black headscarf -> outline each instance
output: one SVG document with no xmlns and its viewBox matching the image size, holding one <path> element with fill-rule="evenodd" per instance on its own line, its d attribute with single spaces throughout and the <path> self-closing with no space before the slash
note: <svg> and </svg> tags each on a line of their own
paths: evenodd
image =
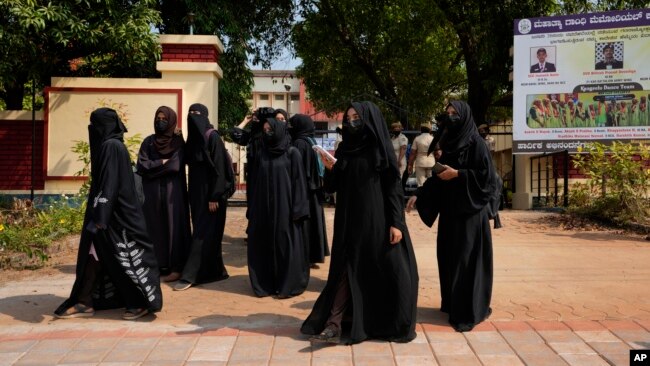
<svg viewBox="0 0 650 366">
<path fill-rule="evenodd" d="M 453 126 L 444 125 L 439 128 L 433 141 L 430 146 L 428 153 L 431 154 L 438 143 L 444 154 L 453 154 L 465 148 L 477 139 L 482 139 L 478 131 L 478 129 L 473 119 L 471 109 L 467 103 L 463 101 L 452 101 L 446 107 L 452 106 L 456 111 L 460 119 L 457 125 Z"/>
<path fill-rule="evenodd" d="M 204 105 L 199 103 L 194 103 L 196 104 L 192 104 L 189 108 L 189 111 L 196 111 L 200 112 L 200 115 L 205 116 L 203 117 L 208 118 L 209 114 L 208 108 Z"/>
<path fill-rule="evenodd" d="M 126 127 L 122 122 L 115 110 L 108 108 L 99 108 L 92 112 L 90 116 L 90 125 L 88 126 L 89 134 L 89 143 L 91 159 L 91 168 L 97 164 L 102 144 L 106 141 L 112 139 L 123 141 L 123 135 L 127 131 Z"/>
<path fill-rule="evenodd" d="M 289 117 L 287 111 L 286 111 L 283 109 L 275 109 L 274 117 L 275 115 L 276 117 L 278 113 L 282 114 L 285 118 L 285 121 L 289 122 Z"/>
<path fill-rule="evenodd" d="M 275 133 L 271 136 L 263 135 L 263 144 L 266 150 L 272 155 L 276 156 L 284 154 L 287 151 L 291 144 L 291 139 L 288 132 L 287 124 L 276 120 L 276 119 L 269 118 L 267 121 L 269 123 L 271 130 Z"/>
<path fill-rule="evenodd" d="M 399 172 L 394 151 L 384 117 L 378 107 L 373 103 L 368 100 L 363 102 L 352 102 L 350 106 L 346 111 L 343 117 L 343 122 L 347 121 L 347 110 L 354 108 L 364 124 L 365 137 L 351 139 L 343 128 L 342 135 L 343 138 L 337 150 L 337 155 L 340 154 L 343 156 L 356 154 L 367 146 L 374 144 L 376 147 L 375 151 L 376 163 L 375 161 L 377 171 L 389 169 L 399 176 Z"/>
<path fill-rule="evenodd" d="M 313 120 L 309 116 L 302 114 L 296 114 L 290 118 L 289 121 L 291 128 L 289 129 L 291 137 L 295 140 L 299 138 L 313 138 L 315 133 L 315 126 Z"/>
<path fill-rule="evenodd" d="M 162 132 L 155 131 L 155 136 L 154 145 L 157 151 L 163 156 L 167 156 L 178 150 L 183 145 L 183 139 L 177 132 L 176 128 L 177 124 L 177 116 L 174 110 L 166 106 L 161 106 L 156 111 L 154 117 L 154 124 L 158 114 L 162 112 L 165 116 L 168 122 L 168 125 L 166 130 Z"/>
<path fill-rule="evenodd" d="M 290 118 L 289 122 L 289 126 L 292 126 L 289 130 L 292 140 L 295 141 L 299 139 L 305 140 L 311 146 L 312 142 L 311 139 L 313 139 L 315 135 L 315 126 L 312 118 L 307 115 L 301 114 L 296 114 Z M 309 178 L 311 176 L 313 159 L 305 159 L 305 172 Z"/>
<path fill-rule="evenodd" d="M 207 146 L 208 136 L 206 136 L 206 131 L 214 128 L 210 123 L 209 119 L 202 113 L 200 114 L 188 114 L 188 136 L 185 148 L 185 156 L 188 161 L 209 161 L 207 150 Z"/>
</svg>

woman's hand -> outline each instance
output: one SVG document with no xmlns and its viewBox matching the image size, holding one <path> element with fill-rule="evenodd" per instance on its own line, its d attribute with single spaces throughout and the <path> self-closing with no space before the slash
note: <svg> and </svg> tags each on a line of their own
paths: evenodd
<svg viewBox="0 0 650 366">
<path fill-rule="evenodd" d="M 332 169 L 335 162 L 331 161 L 326 154 L 317 149 L 316 150 L 323 164 L 326 169 L 330 170 Z"/>
<path fill-rule="evenodd" d="M 252 119 L 252 115 L 246 115 L 242 121 L 237 127 L 241 129 L 245 128 L 251 121 Z"/>
<path fill-rule="evenodd" d="M 209 212 L 211 212 L 213 213 L 217 211 L 218 207 L 219 207 L 218 202 L 214 201 L 216 202 L 208 202 Z"/>
<path fill-rule="evenodd" d="M 443 165 L 447 168 L 437 175 L 440 179 L 447 181 L 455 178 L 458 177 L 458 170 L 457 170 L 446 165 Z"/>
<path fill-rule="evenodd" d="M 406 211 L 407 213 L 411 211 L 411 210 L 415 208 L 416 200 L 417 200 L 417 196 L 414 195 L 409 198 L 409 199 L 406 206 Z"/>
<path fill-rule="evenodd" d="M 390 228 L 390 243 L 394 245 L 400 242 L 402 238 L 402 232 L 398 229 L 392 226 Z"/>
</svg>

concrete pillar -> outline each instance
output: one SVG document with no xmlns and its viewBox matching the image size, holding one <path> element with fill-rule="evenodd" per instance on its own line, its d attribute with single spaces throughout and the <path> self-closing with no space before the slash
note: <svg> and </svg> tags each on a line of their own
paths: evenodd
<svg viewBox="0 0 650 366">
<path fill-rule="evenodd" d="M 217 36 L 201 35 L 159 35 L 159 41 L 163 50 L 161 60 L 156 65 L 157 70 L 161 72 L 162 82 L 178 82 L 192 85 L 192 89 L 184 89 L 183 93 L 182 110 L 178 112 L 179 117 L 184 119 L 190 105 L 196 103 L 201 103 L 208 107 L 210 120 L 216 129 L 218 125 L 218 81 L 223 78 L 223 72 L 218 63 L 219 55 L 223 53 L 224 48 Z"/>
<path fill-rule="evenodd" d="M 530 188 L 531 186 L 531 178 L 530 155 L 523 155 L 519 154 L 515 156 L 515 173 L 516 171 L 515 193 L 513 193 L 512 204 L 512 209 L 524 210 L 532 209 L 532 198 L 533 196 Z"/>
</svg>

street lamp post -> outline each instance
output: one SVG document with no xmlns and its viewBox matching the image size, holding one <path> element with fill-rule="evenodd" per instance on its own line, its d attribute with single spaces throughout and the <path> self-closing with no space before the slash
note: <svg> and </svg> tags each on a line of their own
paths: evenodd
<svg viewBox="0 0 650 366">
<path fill-rule="evenodd" d="M 288 116 L 290 114 L 290 110 L 289 105 L 290 107 L 289 100 L 290 96 L 289 93 L 291 89 L 291 85 L 285 82 L 284 87 L 286 91 L 286 108 Z"/>
<path fill-rule="evenodd" d="M 192 35 L 194 34 L 194 23 L 195 15 L 193 12 L 189 12 L 187 15 L 187 19 L 189 24 L 189 34 Z"/>
</svg>

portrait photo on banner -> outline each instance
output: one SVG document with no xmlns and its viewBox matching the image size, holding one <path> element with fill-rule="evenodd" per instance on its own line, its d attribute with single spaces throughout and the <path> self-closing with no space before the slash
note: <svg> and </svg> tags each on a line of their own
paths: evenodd
<svg viewBox="0 0 650 366">
<path fill-rule="evenodd" d="M 624 41 L 619 41 L 617 42 L 611 42 L 595 43 L 595 70 L 618 69 L 622 69 L 624 65 Z"/>
<path fill-rule="evenodd" d="M 530 73 L 556 72 L 556 46 L 538 46 L 536 47 L 530 47 Z"/>
</svg>

